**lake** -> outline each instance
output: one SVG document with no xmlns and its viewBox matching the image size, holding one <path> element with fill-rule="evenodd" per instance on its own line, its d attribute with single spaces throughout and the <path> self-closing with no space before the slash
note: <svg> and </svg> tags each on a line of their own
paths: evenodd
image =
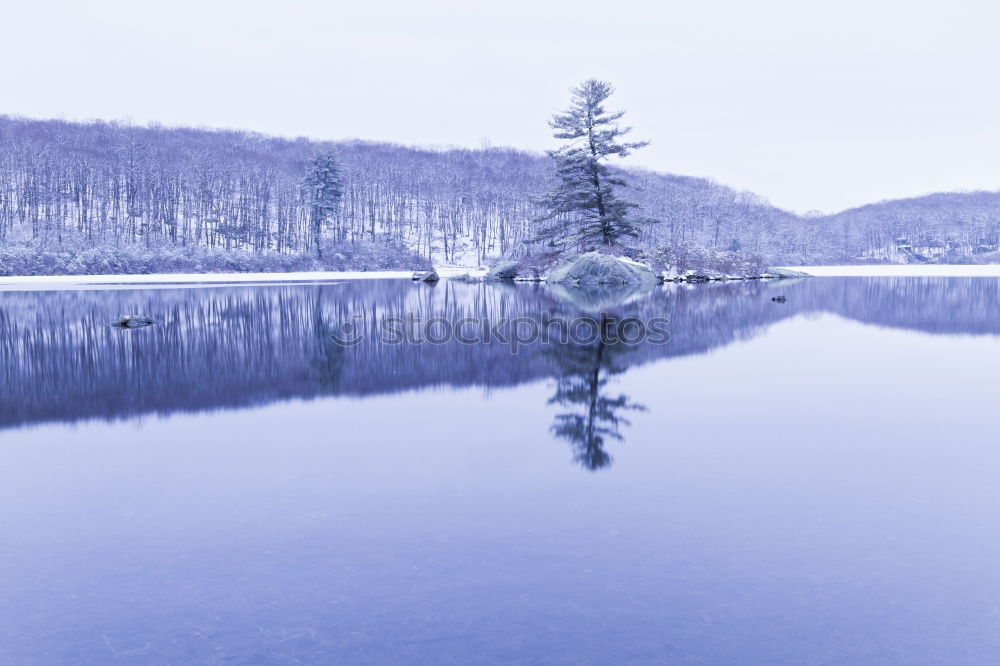
<svg viewBox="0 0 1000 666">
<path fill-rule="evenodd" d="M 1000 664 L 1000 457 L 996 393 L 1000 360 L 1000 279 L 861 277 L 656 287 L 622 292 L 555 290 L 539 285 L 413 284 L 404 280 L 359 280 L 330 284 L 0 292 L 0 664 L 509 664 Z M 150 327 L 122 331 L 107 324 L 128 311 L 157 319 Z M 626 341 L 624 321 L 645 336 Z"/>
</svg>

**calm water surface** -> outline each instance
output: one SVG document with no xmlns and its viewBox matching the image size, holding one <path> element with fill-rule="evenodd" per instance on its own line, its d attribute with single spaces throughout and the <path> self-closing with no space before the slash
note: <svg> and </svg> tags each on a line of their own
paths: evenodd
<svg viewBox="0 0 1000 666">
<path fill-rule="evenodd" d="M 555 293 L 540 287 L 364 281 L 323 285 L 0 293 L 0 664 L 393 664 L 1000 664 L 1000 451 L 996 395 L 1000 358 L 1000 279 L 820 278 L 796 283 L 705 285 L 623 294 Z M 514 353 L 503 342 L 386 345 L 376 340 L 380 323 L 397 316 L 491 319 L 600 313 L 670 319 L 667 344 L 528 344 Z M 153 327 L 123 332 L 106 325 L 125 311 L 156 317 Z M 354 323 L 361 342 L 343 348 L 329 336 Z"/>
</svg>

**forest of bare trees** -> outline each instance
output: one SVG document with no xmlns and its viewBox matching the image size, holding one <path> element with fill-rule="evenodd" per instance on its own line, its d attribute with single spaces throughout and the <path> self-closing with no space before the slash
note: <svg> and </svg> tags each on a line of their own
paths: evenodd
<svg viewBox="0 0 1000 666">
<path fill-rule="evenodd" d="M 430 150 L 359 141 L 333 143 L 277 138 L 244 132 L 0 117 L 0 273 L 93 273 L 201 270 L 253 270 L 414 268 L 421 260 L 475 264 L 521 252 L 537 234 L 538 196 L 553 186 L 551 165 L 544 155 L 502 148 Z M 661 221 L 643 228 L 634 242 L 639 248 L 696 248 L 700 251 L 753 254 L 785 264 L 900 260 L 897 248 L 909 246 L 958 259 L 995 254 L 1000 233 L 1000 197 L 995 193 L 938 196 L 951 198 L 889 202 L 829 216 L 800 216 L 778 209 L 757 196 L 705 180 L 630 169 L 628 175 L 640 212 Z M 342 171 L 343 193 L 337 213 L 330 218 L 320 238 L 324 251 L 318 254 L 302 186 L 308 162 L 319 152 L 335 150 Z"/>
</svg>

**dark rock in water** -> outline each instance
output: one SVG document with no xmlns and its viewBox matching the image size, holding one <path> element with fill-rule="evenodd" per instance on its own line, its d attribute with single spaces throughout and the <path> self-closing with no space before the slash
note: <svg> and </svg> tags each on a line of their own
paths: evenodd
<svg viewBox="0 0 1000 666">
<path fill-rule="evenodd" d="M 489 281 L 496 280 L 512 280 L 518 277 L 519 262 L 515 261 L 501 261 L 489 269 L 484 279 Z"/>
<path fill-rule="evenodd" d="M 703 274 L 689 274 L 683 277 L 685 281 L 691 283 L 703 283 L 712 280 L 710 276 Z"/>
<path fill-rule="evenodd" d="M 775 296 L 771 298 L 772 301 L 778 303 L 786 303 L 788 299 L 783 295 L 778 295 L 780 296 Z"/>
<path fill-rule="evenodd" d="M 415 282 L 435 283 L 439 281 L 440 278 L 435 270 L 432 269 L 428 271 L 420 271 L 414 272 L 411 279 Z"/>
<path fill-rule="evenodd" d="M 564 283 L 584 285 L 602 285 L 655 284 L 661 281 L 649 267 L 626 259 L 602 254 L 595 252 L 591 252 L 566 258 L 549 273 L 547 281 L 551 283 Z"/>
<path fill-rule="evenodd" d="M 122 315 L 119 319 L 112 323 L 112 326 L 123 328 L 138 328 L 148 326 L 155 323 L 152 318 L 140 315 Z"/>
</svg>

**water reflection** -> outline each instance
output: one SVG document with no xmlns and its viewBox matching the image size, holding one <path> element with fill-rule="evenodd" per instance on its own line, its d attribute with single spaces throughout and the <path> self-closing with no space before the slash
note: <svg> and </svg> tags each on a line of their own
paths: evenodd
<svg viewBox="0 0 1000 666">
<path fill-rule="evenodd" d="M 585 468 L 593 471 L 611 466 L 612 458 L 604 447 L 606 438 L 622 441 L 621 427 L 630 423 L 622 414 L 630 410 L 645 410 L 644 406 L 634 403 L 625 394 L 611 395 L 607 386 L 611 378 L 626 371 L 628 367 L 628 355 L 635 352 L 636 347 L 622 342 L 621 321 L 606 314 L 599 315 L 600 334 L 594 343 L 556 345 L 549 350 L 556 367 L 556 390 L 549 403 L 574 410 L 557 414 L 551 431 L 558 437 L 568 440 L 573 447 L 575 460 Z"/>
<path fill-rule="evenodd" d="M 989 391 L 1000 345 L 997 280 L 821 280 L 772 287 L 761 283 L 664 288 L 613 299 L 567 299 L 542 287 L 362 282 L 340 285 L 0 294 L 0 590 L 0 663 L 586 663 L 605 664 L 1000 663 L 1000 636 L 996 619 L 1000 459 Z M 668 316 L 671 339 L 666 345 L 527 345 L 514 356 L 505 344 L 376 344 L 379 322 L 408 312 L 424 318 L 572 316 L 595 308 L 610 315 Z M 147 414 L 218 410 L 325 396 L 372 396 L 392 392 L 406 395 L 282 405 L 133 424 Z M 329 332 L 344 321 L 357 322 L 365 340 L 350 349 L 331 344 Z M 124 311 L 150 314 L 157 325 L 127 332 L 107 326 Z M 97 418 L 128 422 L 34 428 L 35 424 Z M 885 332 L 855 322 L 933 333 L 940 337 Z"/>
<path fill-rule="evenodd" d="M 442 386 L 501 388 L 549 378 L 558 382 L 553 404 L 586 407 L 574 417 L 560 418 L 553 432 L 572 441 L 588 468 L 605 466 L 604 439 L 620 437 L 620 412 L 631 408 L 627 398 L 602 396 L 607 381 L 631 366 L 670 357 L 702 353 L 751 337 L 780 320 L 803 314 L 828 312 L 867 323 L 939 334 L 1000 334 L 1000 280 L 968 278 L 813 279 L 779 286 L 759 282 L 686 286 L 671 285 L 630 294 L 567 294 L 538 285 L 481 285 L 446 282 L 433 289 L 403 281 L 361 281 L 332 285 L 95 291 L 7 292 L 0 303 L 0 428 L 44 422 L 132 418 L 136 416 L 261 405 L 280 400 L 338 395 L 362 396 Z M 495 320 L 556 314 L 569 317 L 596 311 L 643 318 L 669 316 L 671 341 L 666 345 L 640 344 L 619 355 L 617 349 L 531 344 L 514 353 L 500 340 L 471 345 L 452 340 L 442 344 L 378 344 L 380 326 L 388 317 L 439 317 L 454 323 L 464 317 Z M 152 315 L 159 323 L 149 328 L 122 331 L 107 326 L 124 311 Z M 364 339 L 356 347 L 344 348 L 330 341 L 330 331 L 348 320 L 357 324 Z M 770 298 L 782 292 L 789 302 L 776 305 Z"/>
</svg>

